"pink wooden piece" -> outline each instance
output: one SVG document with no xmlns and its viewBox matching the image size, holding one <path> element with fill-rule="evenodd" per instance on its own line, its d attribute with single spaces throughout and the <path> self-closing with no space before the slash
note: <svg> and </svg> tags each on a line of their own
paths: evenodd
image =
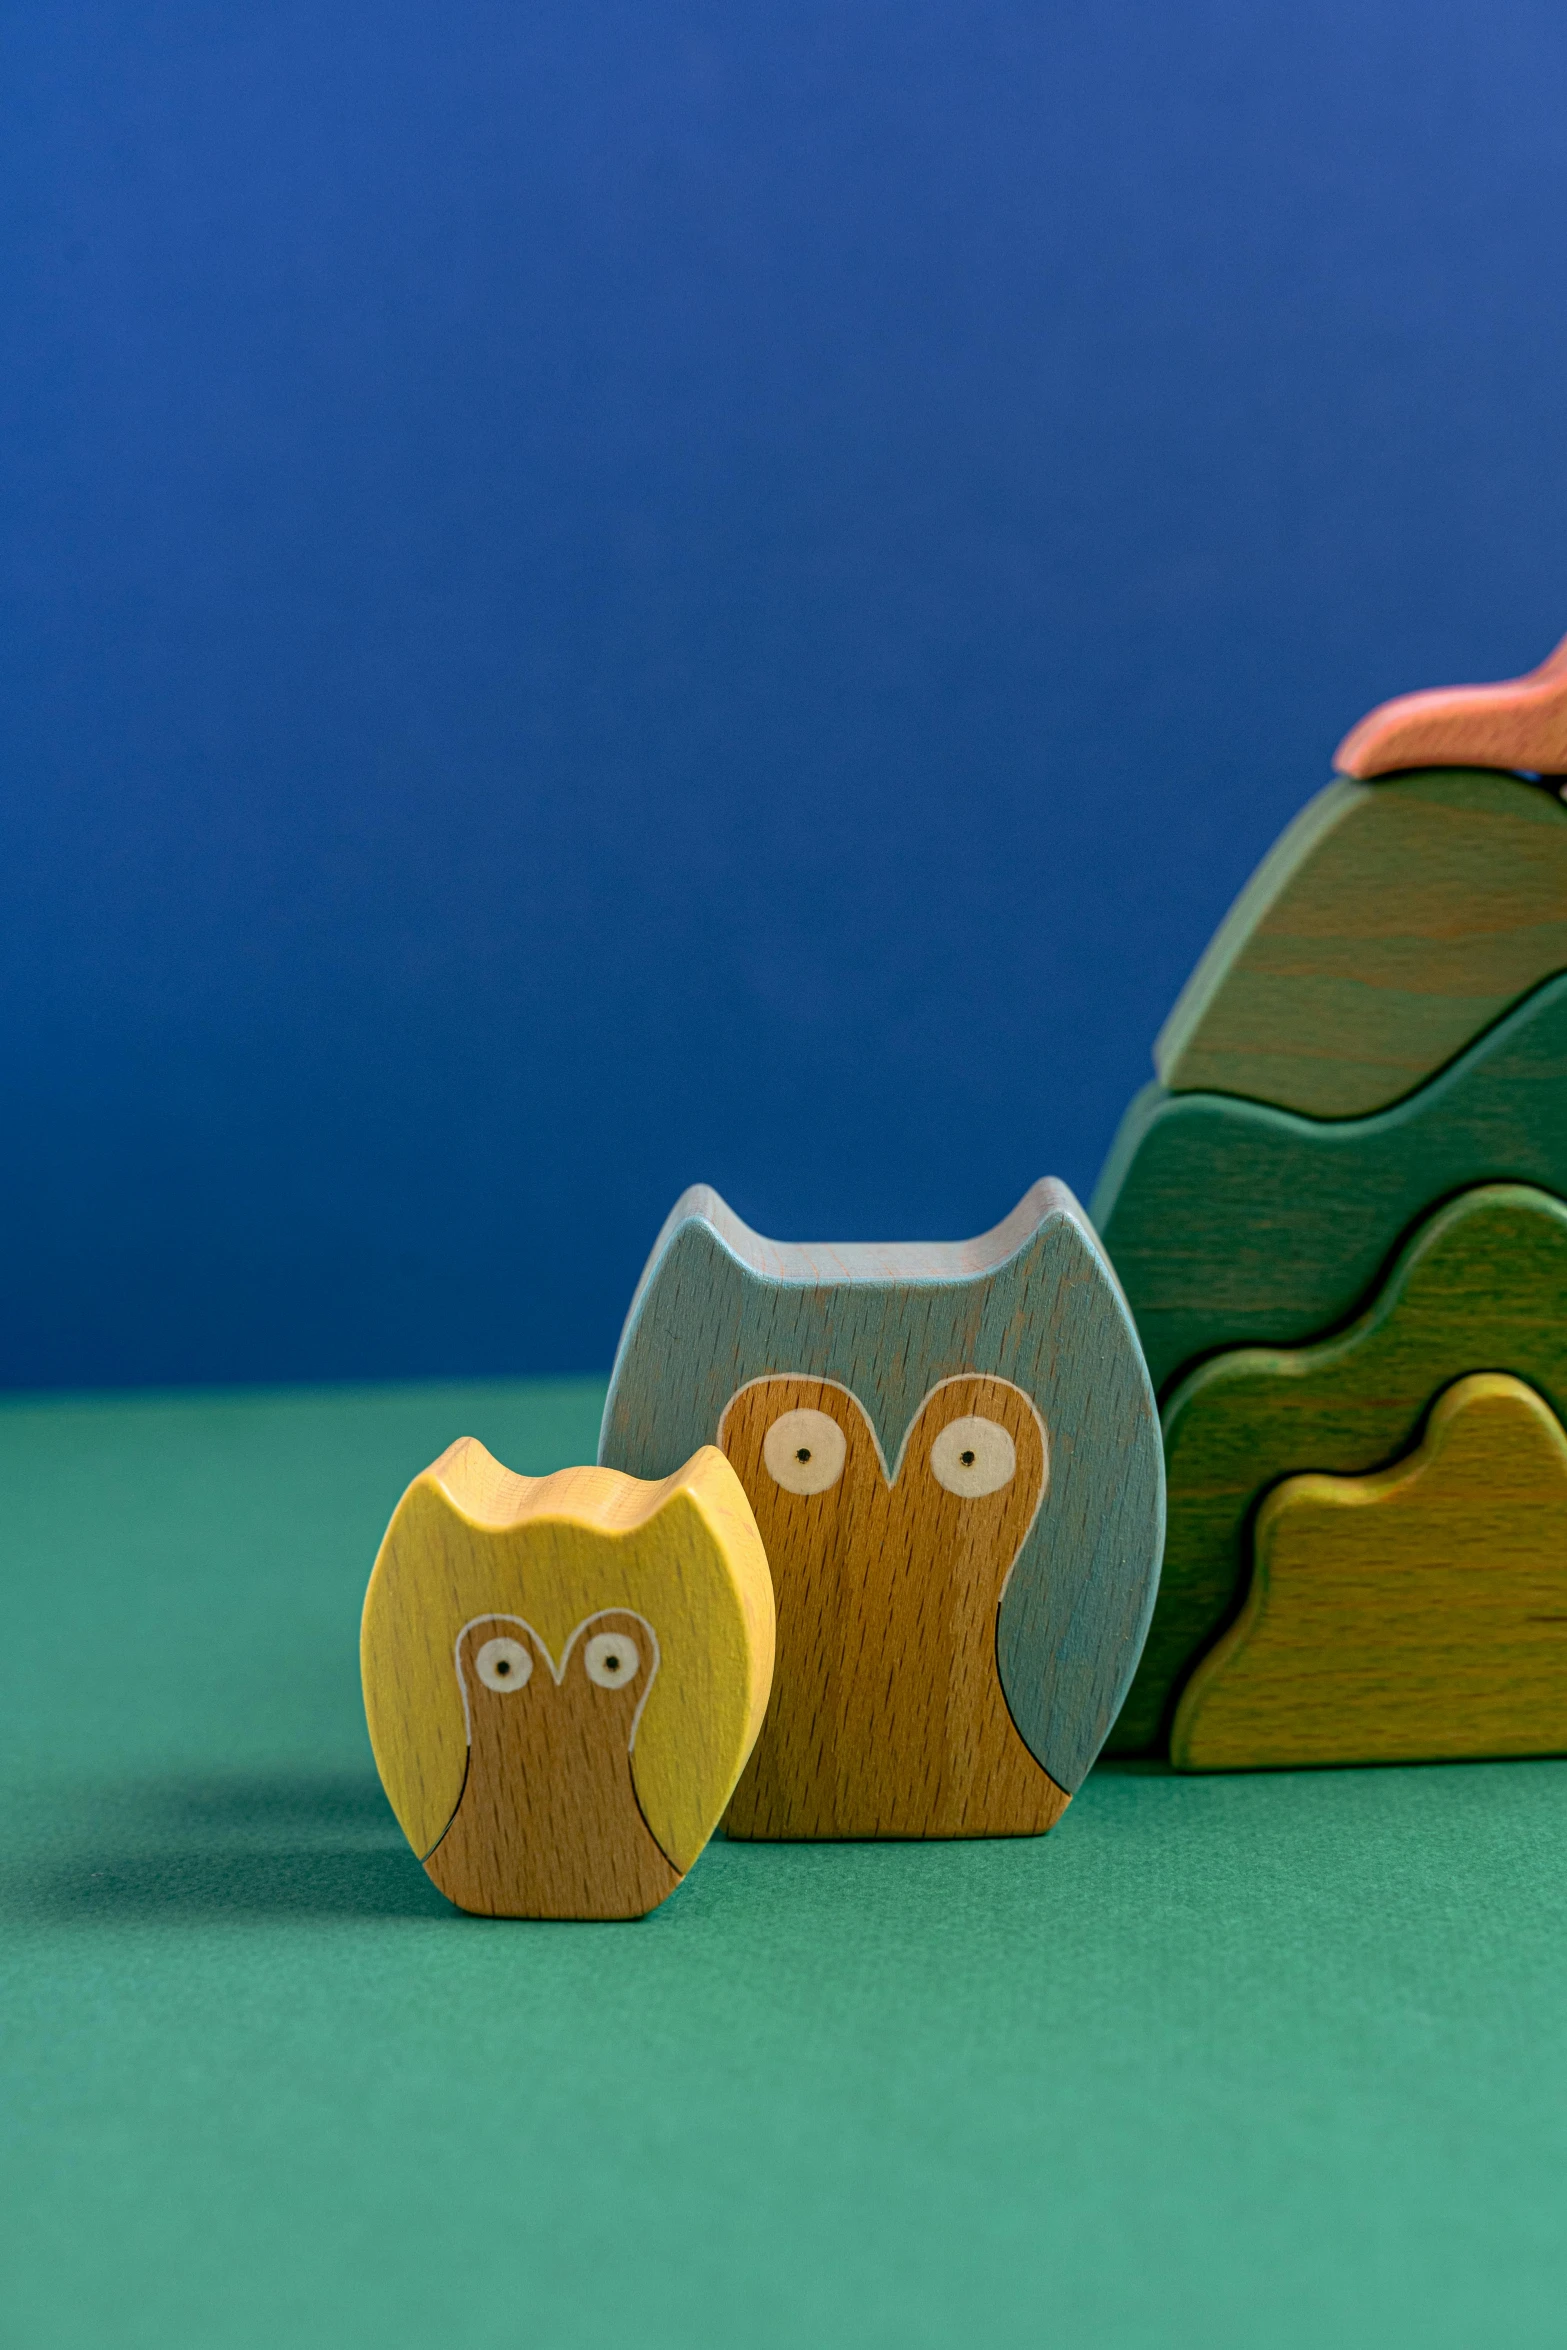
<svg viewBox="0 0 1567 2350">
<path fill-rule="evenodd" d="M 1567 774 L 1567 642 L 1566 638 L 1539 668 L 1523 677 L 1494 684 L 1425 690 L 1389 700 L 1360 721 L 1339 745 L 1334 764 L 1345 775 L 1365 780 L 1397 771 L 1436 766 L 1474 766 L 1556 776 Z"/>
</svg>

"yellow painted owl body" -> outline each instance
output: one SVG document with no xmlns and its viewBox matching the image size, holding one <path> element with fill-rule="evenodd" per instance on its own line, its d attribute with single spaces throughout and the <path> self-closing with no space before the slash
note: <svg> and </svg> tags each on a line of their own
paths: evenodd
<svg viewBox="0 0 1567 2350">
<path fill-rule="evenodd" d="M 462 1439 L 407 1489 L 384 1538 L 367 1593 L 360 1646 L 367 1715 L 378 1767 L 395 1813 L 431 1878 L 460 1908 L 484 1915 L 604 1919 L 642 1916 L 675 1889 L 712 1832 L 757 1736 L 773 1669 L 774 1609 L 765 1553 L 742 1488 L 721 1452 L 706 1447 L 671 1478 L 653 1483 L 598 1469 L 568 1469 L 538 1480 L 512 1475 L 472 1439 Z"/>
</svg>

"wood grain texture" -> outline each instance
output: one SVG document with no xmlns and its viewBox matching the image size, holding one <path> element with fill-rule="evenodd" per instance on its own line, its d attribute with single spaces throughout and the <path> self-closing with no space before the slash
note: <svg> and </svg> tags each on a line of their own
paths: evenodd
<svg viewBox="0 0 1567 2350">
<path fill-rule="evenodd" d="M 1289 1478 L 1263 1501 L 1256 1525 L 1253 1578 L 1241 1616 L 1191 1677 L 1175 1716 L 1170 1753 L 1178 1768 L 1200 1770 L 1537 1755 L 1567 1752 L 1567 1433 L 1535 1390 L 1504 1374 L 1461 1379 L 1438 1399 L 1419 1449 L 1386 1470 L 1363 1477 L 1304 1475 Z"/>
<path fill-rule="evenodd" d="M 1156 1391 L 1163 1395 L 1197 1358 L 1224 1348 L 1297 1344 L 1351 1318 L 1378 1284 L 1401 1242 L 1433 1203 L 1479 1184 L 1516 1179 L 1567 1197 L 1567 982 L 1567 975 L 1547 982 L 1418 1092 L 1365 1120 L 1319 1121 L 1220 1095 L 1173 1095 L 1151 1086 L 1130 1105 L 1095 1194 L 1092 1213 L 1137 1321 Z"/>
<path fill-rule="evenodd" d="M 462 1438 L 407 1489 L 384 1537 L 367 1592 L 361 1635 L 362 1678 L 373 1750 L 393 1811 L 433 1878 L 463 1906 L 496 1914 L 609 1918 L 640 1915 L 690 1868 L 721 1814 L 760 1727 L 771 1677 L 776 1617 L 765 1555 L 744 1491 L 722 1452 L 707 1446 L 656 1484 L 597 1468 L 572 1468 L 535 1480 L 508 1472 L 474 1439 Z M 610 1674 L 595 1642 L 613 1635 L 636 1650 L 631 1679 Z M 487 1642 L 504 1647 L 486 1663 Z"/>
<path fill-rule="evenodd" d="M 1337 780 L 1302 811 L 1242 893 L 1182 992 L 1154 1048 L 1158 1076 L 1168 1091 L 1235 1094 L 1321 1119 L 1363 1117 L 1414 1091 L 1542 980 L 1567 968 L 1567 809 L 1553 791 L 1513 776 L 1446 768 L 1376 785 Z"/>
<path fill-rule="evenodd" d="M 1008 1575 L 1042 1502 L 1047 1479 L 1047 1441 L 1037 1413 L 1021 1390 L 996 1378 L 959 1377 L 936 1388 L 916 1416 L 891 1479 L 864 1408 L 842 1387 L 805 1377 L 754 1380 L 730 1401 L 719 1436 L 752 1503 L 774 1572 L 778 1611 L 777 1695 L 725 1818 L 730 1836 L 776 1838 L 974 1836 L 1042 1833 L 1055 1823 L 1069 1798 L 1035 1761 L 1015 1729 L 1002 1693 L 995 1654 L 997 1612 Z M 842 1433 L 841 1468 L 824 1490 L 790 1491 L 767 1465 L 766 1440 L 787 1413 L 797 1424 L 806 1413 L 825 1416 Z M 972 1421 L 1004 1430 L 1012 1449 L 1012 1473 L 992 1489 L 967 1495 L 940 1482 L 939 1435 Z"/>
<path fill-rule="evenodd" d="M 709 1188 L 697 1186 L 675 1205 L 642 1278 L 616 1356 L 599 1449 L 602 1461 L 639 1475 L 655 1475 L 717 1435 L 731 1397 L 761 1377 L 827 1381 L 859 1400 L 884 1460 L 895 1461 L 930 1392 L 955 1376 L 1003 1379 L 1029 1399 L 1046 1426 L 1052 1466 L 1047 1492 L 1009 1578 L 995 1624 L 995 1651 L 1009 1714 L 1041 1770 L 1070 1794 L 1080 1784 L 1120 1704 L 1139 1651 L 1157 1579 L 1163 1519 L 1162 1465 L 1151 1389 L 1127 1309 L 1082 1210 L 1063 1185 L 1041 1182 L 1002 1225 L 973 1241 L 945 1244 L 796 1246 L 752 1233 Z"/>
<path fill-rule="evenodd" d="M 1475 1371 L 1509 1371 L 1538 1389 L 1560 1418 L 1567 1406 L 1567 1205 L 1527 1186 L 1498 1185 L 1467 1192 L 1434 1212 L 1410 1239 L 1369 1308 L 1347 1329 L 1306 1348 L 1238 1350 L 1202 1364 L 1173 1394 L 1163 1414 L 1170 1508 L 1160 1594 L 1142 1660 L 1110 1743 L 1112 1753 L 1149 1752 L 1164 1746 L 1179 1686 L 1242 1603 L 1250 1577 L 1249 1525 L 1263 1494 L 1283 1477 L 1306 1471 L 1361 1475 L 1408 1451 L 1434 1394 L 1457 1378 Z"/>
<path fill-rule="evenodd" d="M 1357 724 L 1340 745 L 1333 764 L 1345 775 L 1365 779 L 1406 769 L 1458 765 L 1519 770 L 1542 775 L 1567 775 L 1567 642 L 1565 638 L 1538 669 L 1521 677 L 1499 683 L 1423 690 L 1384 703 Z"/>
<path fill-rule="evenodd" d="M 593 1615 L 573 1631 L 559 1664 L 524 1618 L 499 1614 L 481 1618 L 458 1637 L 456 1662 L 470 1727 L 466 1779 L 451 1825 L 424 1861 L 430 1877 L 457 1906 L 476 1914 L 578 1919 L 643 1916 L 682 1880 L 650 1830 L 636 1797 L 632 1769 L 636 1719 L 656 1673 L 658 1648 L 643 1617 L 614 1609 Z M 525 1680 L 487 1686 L 477 1660 L 493 1648 L 522 1652 L 532 1660 Z M 623 1682 L 607 1687 L 591 1678 L 585 1664 L 590 1639 L 607 1636 L 624 1643 L 611 1649 L 612 1661 L 632 1665 Z"/>
</svg>

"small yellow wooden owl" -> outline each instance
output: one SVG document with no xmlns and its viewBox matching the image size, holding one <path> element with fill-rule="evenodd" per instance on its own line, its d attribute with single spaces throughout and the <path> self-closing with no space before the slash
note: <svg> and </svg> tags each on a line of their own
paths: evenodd
<svg viewBox="0 0 1567 2350">
<path fill-rule="evenodd" d="M 533 1480 L 507 1471 L 474 1439 L 460 1439 L 407 1489 L 382 1542 L 366 1597 L 360 1650 L 371 1743 L 390 1803 L 431 1878 L 459 1908 L 491 1916 L 604 1919 L 644 1916 L 679 1884 L 716 1825 L 756 1739 L 772 1679 L 774 1598 L 760 1535 L 739 1479 L 721 1452 L 709 1445 L 660 1483 L 587 1467 Z"/>
</svg>

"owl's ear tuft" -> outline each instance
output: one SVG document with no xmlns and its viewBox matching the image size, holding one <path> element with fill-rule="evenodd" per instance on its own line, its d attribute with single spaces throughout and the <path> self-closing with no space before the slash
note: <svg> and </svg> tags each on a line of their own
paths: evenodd
<svg viewBox="0 0 1567 2350">
<path fill-rule="evenodd" d="M 691 1344 L 694 1331 L 708 1324 L 725 1328 L 742 1323 L 760 1282 L 756 1259 L 772 1246 L 748 1228 L 710 1187 L 698 1184 L 683 1194 L 663 1226 L 637 1287 L 621 1333 L 605 1404 L 598 1449 L 600 1463 L 644 1479 L 666 1477 L 717 1433 L 719 1417 L 731 1388 L 716 1360 Z M 680 1361 L 684 1376 L 673 1382 L 662 1375 L 665 1362 Z"/>
<path fill-rule="evenodd" d="M 434 1484 L 455 1511 L 476 1525 L 495 1526 L 511 1523 L 521 1510 L 537 1480 L 509 1471 L 475 1437 L 462 1437 L 446 1449 L 417 1482 Z"/>
</svg>

